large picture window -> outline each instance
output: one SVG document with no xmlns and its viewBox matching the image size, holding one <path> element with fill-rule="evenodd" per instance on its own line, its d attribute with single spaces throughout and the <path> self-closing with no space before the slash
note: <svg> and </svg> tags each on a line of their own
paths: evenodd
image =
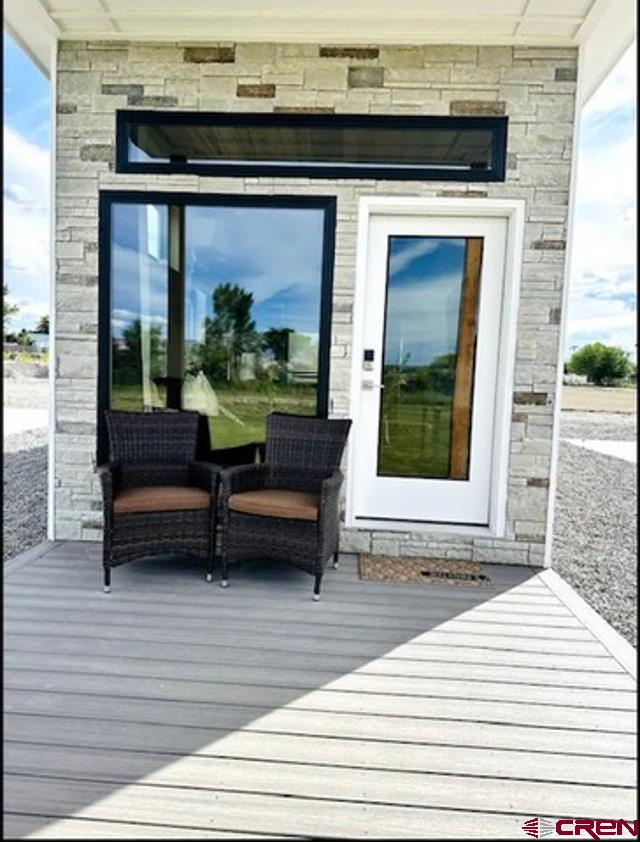
<svg viewBox="0 0 640 842">
<path fill-rule="evenodd" d="M 195 410 L 207 418 L 210 449 L 231 447 L 264 439 L 266 416 L 272 411 L 326 415 L 327 403 L 331 285 L 335 216 L 333 199 L 282 199 L 109 192 L 101 194 L 100 409 L 139 410 L 178 408 Z"/>
<path fill-rule="evenodd" d="M 189 173 L 240 176 L 278 175 L 329 178 L 367 178 L 401 180 L 503 181 L 505 177 L 507 117 L 422 116 L 321 114 L 164 112 L 135 110 L 117 112 L 117 169 L 121 172 Z"/>
</svg>

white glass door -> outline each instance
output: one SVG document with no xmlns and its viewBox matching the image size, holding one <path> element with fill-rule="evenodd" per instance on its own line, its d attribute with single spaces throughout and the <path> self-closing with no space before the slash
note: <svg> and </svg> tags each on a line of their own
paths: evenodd
<svg viewBox="0 0 640 842">
<path fill-rule="evenodd" d="M 507 223 L 499 218 L 391 216 L 373 215 L 370 222 L 364 314 L 354 481 L 354 510 L 355 518 L 487 525 L 489 521 L 497 375 Z"/>
</svg>

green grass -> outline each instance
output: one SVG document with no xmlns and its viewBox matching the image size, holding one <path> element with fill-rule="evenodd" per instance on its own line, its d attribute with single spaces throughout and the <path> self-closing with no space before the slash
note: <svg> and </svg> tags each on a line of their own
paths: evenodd
<svg viewBox="0 0 640 842">
<path fill-rule="evenodd" d="M 274 411 L 302 414 L 314 414 L 316 410 L 316 389 L 313 385 L 295 386 L 283 386 L 251 382 L 231 385 L 216 386 L 215 391 L 220 405 L 220 414 L 209 421 L 212 448 L 222 448 L 265 439 L 267 414 Z M 128 385 L 113 385 L 111 407 L 117 410 L 139 410 L 143 409 L 141 387 Z M 164 390 L 159 387 L 158 391 L 162 406 L 165 400 Z"/>
<path fill-rule="evenodd" d="M 432 392 L 422 392 L 403 395 L 390 406 L 384 407 L 379 458 L 379 471 L 381 475 L 444 478 L 449 474 L 451 410 L 451 397 Z M 298 414 L 314 414 L 316 410 L 316 388 L 312 385 L 280 385 L 264 382 L 249 381 L 215 386 L 221 414 L 209 420 L 212 449 L 224 448 L 254 441 L 264 441 L 266 432 L 266 418 L 270 412 L 277 411 Z M 133 385 L 113 385 L 111 406 L 117 410 L 139 410 L 143 408 L 141 387 Z M 163 387 L 158 387 L 159 405 L 164 406 L 165 392 Z"/>
<path fill-rule="evenodd" d="M 49 356 L 48 352 L 31 352 L 24 350 L 19 351 L 3 351 L 3 359 L 9 361 L 14 361 L 26 363 L 30 363 L 47 364 L 49 360 Z"/>
<path fill-rule="evenodd" d="M 379 464 L 378 469 L 380 475 L 419 477 L 446 478 L 449 473 L 450 447 L 451 404 L 432 406 L 421 403 L 402 402 L 383 412 L 380 434 Z"/>
</svg>

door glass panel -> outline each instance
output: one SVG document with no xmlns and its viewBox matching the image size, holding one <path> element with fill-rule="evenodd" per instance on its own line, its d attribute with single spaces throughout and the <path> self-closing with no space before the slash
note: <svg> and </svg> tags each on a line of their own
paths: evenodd
<svg viewBox="0 0 640 842">
<path fill-rule="evenodd" d="M 320 308 L 323 262 L 324 213 L 323 209 L 189 206 L 185 210 L 184 384 L 182 390 L 182 408 L 194 409 L 209 417 L 211 447 L 221 448 L 264 439 L 267 415 L 272 411 L 314 415 L 317 410 Z"/>
<path fill-rule="evenodd" d="M 166 375 L 167 355 L 167 318 L 168 312 L 167 289 L 168 257 L 167 226 L 167 207 L 159 204 L 123 204 L 112 205 L 111 246 L 111 294 L 112 298 L 111 321 L 111 408 L 119 410 L 148 410 L 166 405 L 164 379 Z"/>
<path fill-rule="evenodd" d="M 438 479 L 469 479 L 469 468 L 472 400 L 480 277 L 483 240 L 479 238 L 390 236 L 388 243 L 388 259 L 378 454 L 378 475 Z"/>
</svg>

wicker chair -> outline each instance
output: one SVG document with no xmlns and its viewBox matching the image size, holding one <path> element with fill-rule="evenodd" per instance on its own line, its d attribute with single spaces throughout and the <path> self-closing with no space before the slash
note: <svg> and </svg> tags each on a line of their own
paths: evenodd
<svg viewBox="0 0 640 842">
<path fill-rule="evenodd" d="M 195 460 L 198 422 L 198 414 L 194 412 L 107 412 L 105 414 L 108 433 L 110 461 L 98 468 L 103 490 L 104 531 L 103 549 L 104 591 L 109 592 L 111 584 L 111 569 L 127 561 L 147 556 L 173 554 L 193 556 L 206 560 L 206 581 L 212 581 L 215 547 L 219 466 Z"/>
<path fill-rule="evenodd" d="M 266 458 L 264 463 L 229 468 L 221 473 L 221 514 L 223 521 L 222 588 L 228 585 L 228 565 L 237 561 L 256 558 L 282 560 L 315 576 L 314 599 L 318 601 L 323 573 L 328 560 L 333 557 L 336 569 L 338 562 L 339 517 L 339 494 L 343 479 L 339 466 L 351 424 L 350 420 L 331 420 L 273 413 L 267 420 Z"/>
</svg>

